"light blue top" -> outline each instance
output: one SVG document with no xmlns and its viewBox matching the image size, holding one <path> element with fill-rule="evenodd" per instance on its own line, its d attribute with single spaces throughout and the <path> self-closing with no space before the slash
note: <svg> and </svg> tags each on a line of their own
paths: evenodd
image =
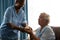
<svg viewBox="0 0 60 40">
<path fill-rule="evenodd" d="M 17 26 L 19 26 L 22 22 L 26 21 L 26 17 L 24 12 L 22 8 L 21 7 L 18 13 L 17 14 L 15 9 L 14 6 L 11 7 L 8 7 L 4 14 L 4 18 L 2 23 L 1 26 L 6 26 L 3 24 L 8 23 L 12 23 L 16 25 Z"/>
<path fill-rule="evenodd" d="M 55 40 L 55 35 L 51 27 L 50 26 L 45 26 L 40 32 L 40 28 L 39 27 L 36 31 L 36 35 L 39 39 L 40 37 L 40 40 Z"/>
<path fill-rule="evenodd" d="M 6 29 L 11 30 L 15 33 L 18 33 L 17 30 L 13 30 L 8 28 L 5 24 L 8 23 L 12 23 L 19 27 L 20 25 L 21 27 L 21 23 L 26 22 L 26 16 L 24 11 L 22 7 L 20 9 L 18 13 L 16 11 L 14 6 L 10 6 L 12 7 L 8 7 L 5 12 L 4 14 L 4 18 L 2 24 L 1 25 L 1 29 L 4 30 Z M 25 35 L 24 33 L 23 36 Z M 22 35 L 22 34 L 21 33 L 21 35 Z M 11 36 L 12 36 L 12 35 L 11 34 Z"/>
<path fill-rule="evenodd" d="M 13 5 L 12 7 L 8 7 L 4 14 L 4 18 L 3 21 L 1 25 L 1 27 L 5 27 L 6 25 L 4 24 L 8 23 L 12 23 L 19 27 L 20 25 L 21 27 L 21 23 L 26 22 L 26 17 L 24 12 L 22 8 L 21 7 L 18 13 L 17 14 L 14 6 Z"/>
</svg>

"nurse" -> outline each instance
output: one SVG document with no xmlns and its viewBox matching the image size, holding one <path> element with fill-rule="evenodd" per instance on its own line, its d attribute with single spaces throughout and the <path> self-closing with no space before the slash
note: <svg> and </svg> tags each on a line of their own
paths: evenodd
<svg viewBox="0 0 60 40">
<path fill-rule="evenodd" d="M 26 23 L 26 18 L 25 13 L 23 9 L 23 7 L 25 0 L 15 0 L 15 4 L 14 5 L 7 8 L 4 14 L 4 18 L 2 23 L 1 26 L 1 30 L 2 28 L 1 32 L 2 40 L 18 40 L 18 30 L 20 30 L 20 28 L 21 26 L 22 28 L 21 23 L 25 23 L 24 22 Z M 26 36 L 26 33 L 24 33 L 20 32 L 20 40 L 26 39 L 27 38 L 23 36 Z M 12 23 L 14 25 L 11 26 Z M 7 23 L 8 23 L 8 24 L 7 25 Z M 11 25 L 9 25 L 9 24 L 10 24 Z M 14 27 L 15 26 L 17 27 Z M 14 28 L 15 28 L 15 29 L 14 30 Z"/>
</svg>

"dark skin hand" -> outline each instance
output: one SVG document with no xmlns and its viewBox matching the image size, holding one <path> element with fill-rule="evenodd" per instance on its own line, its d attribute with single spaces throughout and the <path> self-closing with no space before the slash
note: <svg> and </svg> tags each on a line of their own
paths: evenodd
<svg viewBox="0 0 60 40">
<path fill-rule="evenodd" d="M 6 23 L 7 26 L 15 30 L 18 30 L 22 32 L 26 32 L 24 30 L 24 28 L 20 27 L 18 27 L 15 25 L 11 23 Z"/>
<path fill-rule="evenodd" d="M 26 33 L 30 34 L 30 40 L 34 39 L 35 40 L 40 40 L 40 39 L 36 37 L 33 33 L 33 31 L 31 27 L 27 26 L 28 27 L 30 28 L 23 27 L 25 28 L 18 27 L 15 25 L 11 23 L 7 23 L 7 26 L 11 27 L 13 29 L 18 30 L 22 32 L 26 32 Z"/>
<path fill-rule="evenodd" d="M 25 28 L 25 27 L 22 28 L 21 27 L 17 27 L 16 25 L 13 24 L 13 23 L 6 23 L 7 26 L 13 29 L 19 30 L 23 32 L 26 32 L 30 34 L 32 33 L 32 28 L 29 27 L 29 28 Z M 20 29 L 21 29 L 21 30 Z"/>
</svg>

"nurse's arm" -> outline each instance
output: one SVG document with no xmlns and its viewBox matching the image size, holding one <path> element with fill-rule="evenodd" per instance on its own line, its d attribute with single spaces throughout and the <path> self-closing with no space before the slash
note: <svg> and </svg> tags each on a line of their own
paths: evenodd
<svg viewBox="0 0 60 40">
<path fill-rule="evenodd" d="M 11 28 L 15 30 L 20 30 L 18 31 L 24 32 L 24 28 L 20 27 L 18 27 L 15 25 L 11 23 L 7 23 L 6 25 Z"/>
</svg>

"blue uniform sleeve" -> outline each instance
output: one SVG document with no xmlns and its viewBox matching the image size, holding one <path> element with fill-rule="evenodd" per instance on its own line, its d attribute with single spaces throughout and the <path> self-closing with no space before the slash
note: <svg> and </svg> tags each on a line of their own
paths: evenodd
<svg viewBox="0 0 60 40">
<path fill-rule="evenodd" d="M 25 12 L 23 10 L 23 20 L 21 20 L 25 23 L 27 23 L 26 16 Z"/>
<path fill-rule="evenodd" d="M 27 23 L 26 16 L 25 12 L 23 11 L 22 10 L 23 18 L 22 22 L 24 23 Z M 26 40 L 27 40 L 28 34 L 27 33 L 23 33 L 23 39 Z"/>
<path fill-rule="evenodd" d="M 2 26 L 7 23 L 9 23 L 10 17 L 10 8 L 7 8 L 4 14 L 4 16 L 1 26 Z"/>
</svg>

